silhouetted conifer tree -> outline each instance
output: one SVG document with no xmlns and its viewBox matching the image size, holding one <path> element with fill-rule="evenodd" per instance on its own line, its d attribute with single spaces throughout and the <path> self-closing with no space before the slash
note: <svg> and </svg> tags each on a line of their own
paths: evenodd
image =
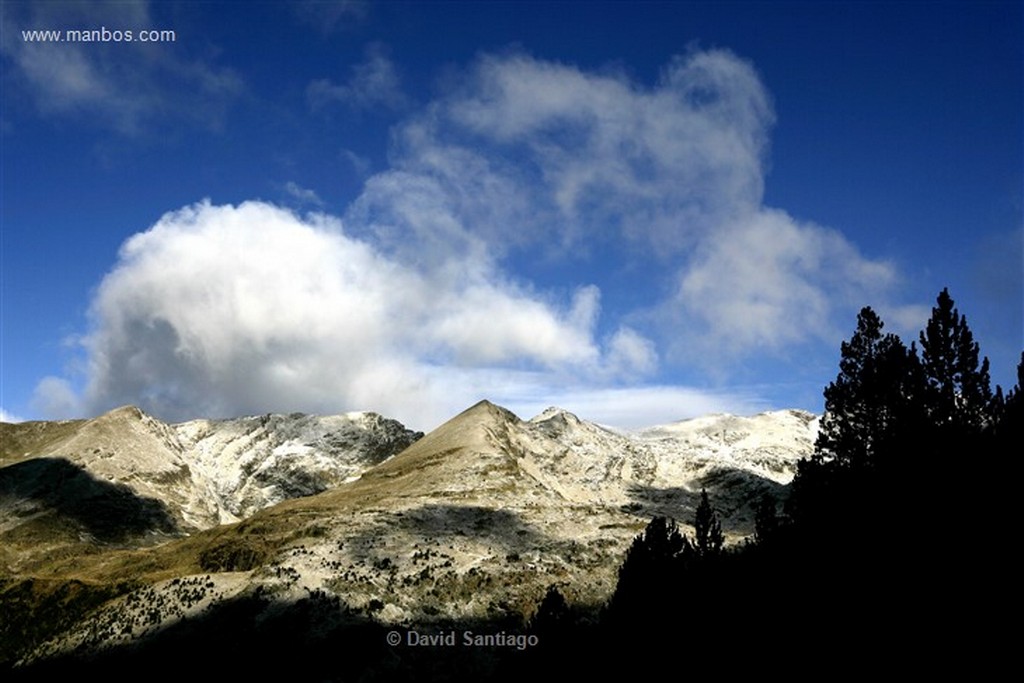
<svg viewBox="0 0 1024 683">
<path fill-rule="evenodd" d="M 698 555 L 702 557 L 709 557 L 719 555 L 722 551 L 724 544 L 724 536 L 716 513 L 710 503 L 706 490 L 702 489 L 700 503 L 696 510 L 694 523 L 696 542 L 695 546 Z"/>
<path fill-rule="evenodd" d="M 1022 352 L 1020 361 L 1017 367 L 1017 385 L 1006 393 L 1005 398 L 997 403 L 996 420 L 996 437 L 999 449 L 1007 454 L 1015 446 L 1019 448 L 1020 444 L 1024 442 L 1024 392 L 1024 352 Z M 997 387 L 997 395 L 1002 396 L 1001 388 Z"/>
<path fill-rule="evenodd" d="M 942 289 L 925 329 L 920 335 L 923 368 L 927 384 L 925 404 L 930 420 L 942 430 L 960 435 L 978 434 L 992 422 L 993 396 L 990 385 L 988 357 L 979 360 L 979 346 L 967 324 L 965 316 L 959 314 L 947 289 Z"/>
<path fill-rule="evenodd" d="M 650 617 L 656 609 L 664 607 L 667 600 L 671 601 L 678 585 L 680 558 L 687 556 L 693 552 L 690 541 L 680 533 L 674 521 L 664 517 L 654 517 L 642 533 L 636 537 L 630 547 L 619 571 L 617 587 L 609 605 L 612 618 L 620 623 L 636 617 Z"/>
<path fill-rule="evenodd" d="M 542 633 L 554 632 L 568 625 L 569 611 L 567 602 L 557 587 L 552 585 L 548 589 L 542 601 L 530 622 L 530 630 Z"/>
<path fill-rule="evenodd" d="M 838 468 L 866 469 L 878 466 L 880 458 L 900 436 L 901 429 L 910 426 L 913 411 L 924 385 L 915 353 L 907 349 L 895 334 L 882 334 L 884 323 L 870 307 L 864 307 L 858 315 L 856 331 L 849 341 L 842 344 L 839 375 L 825 390 L 825 410 L 815 447 L 814 460 L 819 463 L 834 462 Z"/>
<path fill-rule="evenodd" d="M 834 628 L 883 610 L 890 616 L 887 632 L 894 636 L 912 625 L 945 628 L 943 604 L 957 603 L 960 610 L 973 603 L 964 581 L 978 561 L 975 553 L 950 553 L 949 538 L 968 539 L 979 548 L 992 548 L 999 540 L 973 516 L 946 514 L 935 506 L 935 492 L 942 492 L 964 510 L 992 509 L 1004 495 L 993 491 L 1000 487 L 960 487 L 950 476 L 952 466 L 980 462 L 994 452 L 1014 453 L 1022 437 L 1017 426 L 1024 423 L 1018 392 L 991 391 L 988 360 L 982 358 L 969 326 L 944 288 L 920 337 L 921 357 L 913 344 L 908 350 L 895 335 L 883 334 L 883 324 L 870 308 L 862 309 L 854 336 L 842 345 L 839 376 L 825 390 L 826 410 L 812 458 L 800 462 L 785 508 L 792 523 L 786 530 L 787 551 L 795 555 L 779 564 L 800 567 L 806 577 L 800 588 L 811 621 L 837 615 Z M 815 612 L 823 596 L 832 601 L 829 613 Z M 779 554 L 761 555 L 774 563 Z M 932 575 L 932 583 L 920 581 L 923 575 Z M 1019 373 L 1024 380 L 1024 356 Z"/>
<path fill-rule="evenodd" d="M 908 350 L 896 335 L 883 333 L 884 323 L 869 306 L 858 313 L 856 330 L 848 342 L 842 343 L 838 376 L 824 391 L 825 409 L 812 457 L 799 463 L 786 508 L 787 513 L 804 532 L 816 536 L 829 536 L 851 532 L 859 522 L 866 522 L 865 513 L 891 514 L 880 507 L 867 510 L 863 503 L 866 495 L 879 495 L 880 488 L 906 479 L 917 460 L 913 441 L 920 438 L 925 425 L 922 395 L 925 390 L 924 376 L 914 348 Z"/>
<path fill-rule="evenodd" d="M 777 502 L 774 496 L 769 493 L 764 493 L 758 502 L 755 509 L 755 528 L 754 539 L 755 543 L 763 544 L 769 542 L 774 538 L 778 531 L 779 525 L 779 521 L 777 513 Z"/>
</svg>

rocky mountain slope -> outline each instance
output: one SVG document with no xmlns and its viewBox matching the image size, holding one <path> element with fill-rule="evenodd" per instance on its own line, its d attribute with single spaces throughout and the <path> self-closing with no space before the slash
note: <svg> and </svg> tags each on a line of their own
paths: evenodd
<svg viewBox="0 0 1024 683">
<path fill-rule="evenodd" d="M 632 433 L 609 430 L 553 408 L 528 421 L 484 400 L 389 458 L 387 446 L 400 434 L 379 417 L 310 418 L 273 416 L 232 421 L 230 430 L 204 421 L 162 428 L 136 412 L 123 415 L 140 447 L 159 448 L 165 460 L 140 457 L 128 481 L 165 504 L 174 520 L 244 519 L 144 549 L 104 549 L 72 556 L 51 555 L 32 564 L 33 581 L 88 584 L 92 602 L 18 654 L 31 660 L 69 652 L 93 652 L 146 638 L 243 600 L 265 615 L 316 596 L 332 619 L 357 618 L 385 624 L 426 624 L 455 619 L 521 620 L 532 612 L 548 586 L 560 586 L 574 604 L 601 605 L 613 591 L 617 569 L 632 538 L 656 513 L 690 521 L 702 486 L 708 488 L 732 540 L 752 531 L 751 507 L 763 491 L 778 490 L 792 478 L 796 461 L 811 452 L 818 420 L 807 412 L 783 411 L 750 417 L 712 416 Z M 0 599 L 15 603 L 28 573 L 7 557 L 9 579 Z M 160 493 L 160 483 L 187 480 L 201 493 Z M 358 442 L 361 455 L 335 462 L 323 454 L 332 449 L 344 451 Z M 328 486 L 320 493 L 262 507 L 276 496 L 310 492 Z M 17 599 L 22 610 L 40 611 L 48 598 Z M 7 502 L 0 512 L 0 529 L 9 528 L 13 507 Z M 62 424 L 60 430 L 76 434 L 87 425 Z M 43 449 L 55 454 L 64 442 L 56 438 Z M 377 424 L 351 432 L 353 420 Z"/>
<path fill-rule="evenodd" d="M 223 420 L 197 420 L 171 426 L 129 405 L 89 420 L 0 424 L 0 537 L 5 541 L 0 560 L 24 567 L 33 556 L 49 557 L 58 545 L 77 553 L 83 544 L 146 544 L 236 521 L 286 499 L 318 493 L 347 480 L 405 448 L 422 434 L 405 429 L 400 423 L 369 412 L 333 416 L 269 415 Z"/>
<path fill-rule="evenodd" d="M 293 415 L 268 415 L 227 420 L 197 420 L 175 425 L 173 429 L 199 479 L 210 484 L 206 500 L 214 501 L 221 523 L 238 521 L 259 510 L 287 499 L 315 494 L 355 478 L 368 468 L 401 451 L 422 435 L 407 429 L 396 421 L 368 411 L 333 416 Z"/>
</svg>

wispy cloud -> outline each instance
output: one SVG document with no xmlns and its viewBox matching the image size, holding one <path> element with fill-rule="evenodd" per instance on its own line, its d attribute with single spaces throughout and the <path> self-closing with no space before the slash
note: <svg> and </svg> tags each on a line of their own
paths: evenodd
<svg viewBox="0 0 1024 683">
<path fill-rule="evenodd" d="M 326 35 L 359 24 L 366 19 L 370 10 L 370 0 L 334 0 L 330 2 L 319 0 L 302 0 L 298 2 L 289 3 L 290 8 L 295 16 L 303 23 L 317 30 L 322 34 Z"/>
<path fill-rule="evenodd" d="M 855 306 L 869 294 L 884 294 L 897 280 L 893 265 L 863 258 L 840 233 L 811 224 L 799 223 L 782 211 L 762 208 L 740 220 L 723 224 L 702 239 L 693 256 L 679 271 L 677 295 L 662 305 L 686 317 L 686 333 L 680 342 L 704 357 L 713 356 L 719 360 L 756 351 L 766 352 L 812 339 L 831 341 L 845 328 L 837 325 L 835 311 Z"/>
<path fill-rule="evenodd" d="M 367 177 L 373 165 L 370 160 L 356 153 L 349 149 L 342 149 L 341 156 L 351 167 L 353 172 L 357 177 L 362 178 Z"/>
<path fill-rule="evenodd" d="M 48 376 L 43 378 L 35 387 L 31 403 L 34 411 L 48 418 L 62 419 L 80 417 L 98 412 L 85 406 L 82 396 L 73 387 L 69 380 L 61 377 Z M 104 406 L 104 410 L 115 406 Z"/>
<path fill-rule="evenodd" d="M 354 110 L 366 110 L 378 108 L 401 109 L 408 101 L 402 90 L 399 75 L 394 64 L 389 58 L 385 47 L 379 44 L 373 44 L 366 48 L 365 60 L 351 67 L 349 78 L 342 84 L 337 84 L 329 79 L 319 79 L 312 82 L 307 86 L 307 99 L 312 109 L 320 109 L 334 104 L 338 104 Z"/>
<path fill-rule="evenodd" d="M 319 207 L 324 206 L 324 202 L 314 190 L 302 187 L 293 181 L 287 181 L 283 186 L 284 191 L 294 199 L 303 204 Z"/>
<path fill-rule="evenodd" d="M 163 28 L 154 17 L 147 2 L 55 2 L 51 3 L 5 3 L 3 13 L 5 28 L 1 52 L 12 63 L 13 86 L 23 91 L 41 114 L 57 117 L 84 117 L 94 124 L 112 128 L 123 134 L 137 135 L 158 124 L 187 122 L 204 127 L 220 127 L 229 107 L 245 89 L 237 72 L 187 55 L 177 42 L 148 43 L 139 41 L 102 43 L 34 42 L 22 40 L 21 31 L 36 29 L 55 30 L 107 28 L 136 31 Z"/>
</svg>

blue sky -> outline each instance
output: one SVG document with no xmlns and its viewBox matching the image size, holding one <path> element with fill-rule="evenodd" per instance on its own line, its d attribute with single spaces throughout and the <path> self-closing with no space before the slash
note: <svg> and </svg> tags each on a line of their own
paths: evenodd
<svg viewBox="0 0 1024 683">
<path fill-rule="evenodd" d="M 7 420 L 89 416 L 131 402 L 167 420 L 270 412 L 374 410 L 426 429 L 484 397 L 529 416 L 554 403 L 605 424 L 640 426 L 716 411 L 746 412 L 789 407 L 822 410 L 822 389 L 836 375 L 839 343 L 851 334 L 859 307 L 870 304 L 907 343 L 917 336 L 939 291 L 947 286 L 992 363 L 993 381 L 1010 386 L 1022 346 L 1022 188 L 1024 184 L 1024 21 L 1021 3 L 282 3 L 5 3 L 2 10 L 0 411 Z M 174 42 L 31 42 L 23 30 L 173 30 Z"/>
</svg>

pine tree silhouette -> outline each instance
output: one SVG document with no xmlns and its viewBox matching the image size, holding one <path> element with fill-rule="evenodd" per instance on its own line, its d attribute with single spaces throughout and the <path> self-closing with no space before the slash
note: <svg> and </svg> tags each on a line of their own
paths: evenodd
<svg viewBox="0 0 1024 683">
<path fill-rule="evenodd" d="M 754 542 L 760 544 L 769 542 L 774 538 L 778 531 L 779 525 L 779 521 L 777 513 L 777 502 L 774 496 L 768 493 L 764 493 L 758 502 L 755 509 L 755 525 Z"/>
<path fill-rule="evenodd" d="M 719 555 L 722 551 L 724 544 L 724 536 L 716 513 L 710 503 L 706 490 L 702 488 L 700 503 L 697 508 L 694 522 L 697 554 L 701 557 L 710 557 Z"/>
<path fill-rule="evenodd" d="M 951 430 L 958 434 L 977 434 L 992 423 L 993 396 L 990 384 L 988 357 L 983 358 L 979 365 L 979 346 L 967 324 L 965 316 L 959 314 L 947 289 L 942 289 L 925 330 L 920 335 L 923 368 L 926 378 L 928 390 L 925 396 L 926 407 L 932 423 L 945 430 Z"/>
<path fill-rule="evenodd" d="M 1017 385 L 1008 391 L 1004 399 L 998 403 L 996 431 L 997 447 L 1002 455 L 1009 455 L 1014 447 L 1024 443 L 1024 392 L 1024 352 L 1022 352 L 1020 361 L 1017 367 Z M 997 387 L 998 393 L 1002 394 L 1001 388 Z"/>
<path fill-rule="evenodd" d="M 542 633 L 551 633 L 568 626 L 569 616 L 569 607 L 564 597 L 555 585 L 551 585 L 548 589 L 529 625 L 530 630 Z"/>
<path fill-rule="evenodd" d="M 637 618 L 648 618 L 666 599 L 671 600 L 679 578 L 679 569 L 683 559 L 694 553 L 690 541 L 680 533 L 675 522 L 665 517 L 654 517 L 641 535 L 635 537 L 620 568 L 616 590 L 609 604 L 609 610 L 614 621 L 621 623 Z"/>
<path fill-rule="evenodd" d="M 882 453 L 888 451 L 900 436 L 900 430 L 911 426 L 916 405 L 924 386 L 919 364 L 913 349 L 908 350 L 895 334 L 882 334 L 884 323 L 870 307 L 864 307 L 858 315 L 856 331 L 849 341 L 842 344 L 839 375 L 825 390 L 825 411 L 815 446 L 814 460 L 819 463 L 834 462 L 840 468 L 871 468 L 877 466 Z"/>
</svg>

